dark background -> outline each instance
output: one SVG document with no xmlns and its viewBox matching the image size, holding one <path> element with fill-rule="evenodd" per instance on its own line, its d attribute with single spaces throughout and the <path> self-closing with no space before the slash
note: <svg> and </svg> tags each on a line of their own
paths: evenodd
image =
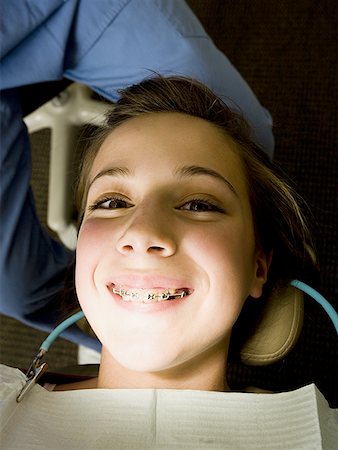
<svg viewBox="0 0 338 450">
<path fill-rule="evenodd" d="M 308 203 L 313 213 L 314 235 L 320 269 L 320 283 L 315 285 L 338 311 L 338 173 L 338 120 L 337 107 L 338 3 L 334 0 L 283 0 L 279 1 L 261 0 L 254 2 L 247 0 L 226 1 L 222 0 L 188 0 L 189 4 L 219 48 L 224 52 L 248 82 L 263 105 L 269 109 L 273 116 L 276 145 L 275 159 L 289 176 Z M 292 389 L 314 381 L 333 407 L 338 407 L 338 342 L 333 326 L 321 307 L 310 298 L 306 298 L 304 327 L 297 345 L 286 359 L 270 367 L 255 368 L 233 365 L 230 372 L 232 378 L 238 379 L 245 385 L 249 384 L 272 390 Z M 17 366 L 26 367 L 46 335 L 2 316 L 0 322 L 1 362 Z M 32 183 L 41 217 L 45 221 L 48 156 L 48 133 L 38 132 L 32 138 L 34 166 Z M 57 83 L 41 87 L 30 87 L 23 91 L 24 108 L 28 112 L 54 95 L 65 85 Z M 48 360 L 52 368 L 76 364 L 76 346 L 63 340 L 59 339 L 50 352 Z"/>
</svg>

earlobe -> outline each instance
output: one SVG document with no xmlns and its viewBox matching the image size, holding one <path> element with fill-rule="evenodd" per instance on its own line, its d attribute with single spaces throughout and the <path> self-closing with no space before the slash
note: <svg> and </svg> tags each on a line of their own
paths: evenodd
<svg viewBox="0 0 338 450">
<path fill-rule="evenodd" d="M 272 261 L 273 253 L 272 251 L 267 254 L 261 249 L 259 249 L 256 254 L 256 263 L 255 272 L 250 293 L 250 296 L 254 298 L 258 298 L 262 296 L 263 287 L 267 280 L 268 272 L 270 266 Z"/>
</svg>

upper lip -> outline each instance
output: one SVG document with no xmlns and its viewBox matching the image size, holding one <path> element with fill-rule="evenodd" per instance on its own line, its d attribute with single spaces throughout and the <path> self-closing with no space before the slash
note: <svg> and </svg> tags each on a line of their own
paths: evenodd
<svg viewBox="0 0 338 450">
<path fill-rule="evenodd" d="M 164 275 L 158 274 L 145 274 L 130 273 L 126 274 L 113 275 L 106 284 L 111 287 L 112 285 L 116 286 L 133 288 L 138 289 L 183 289 L 183 288 L 187 289 L 192 290 L 190 281 L 174 277 L 169 277 Z"/>
</svg>

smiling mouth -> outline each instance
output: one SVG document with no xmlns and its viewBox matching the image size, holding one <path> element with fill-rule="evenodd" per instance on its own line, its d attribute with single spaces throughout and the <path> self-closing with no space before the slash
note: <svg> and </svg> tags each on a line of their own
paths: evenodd
<svg viewBox="0 0 338 450">
<path fill-rule="evenodd" d="M 170 288 L 162 290 L 156 289 L 129 289 L 123 288 L 116 286 L 112 286 L 112 292 L 120 296 L 122 300 L 126 302 L 143 303 L 151 303 L 167 301 L 183 298 L 191 293 L 188 288 L 180 288 L 178 289 Z"/>
</svg>

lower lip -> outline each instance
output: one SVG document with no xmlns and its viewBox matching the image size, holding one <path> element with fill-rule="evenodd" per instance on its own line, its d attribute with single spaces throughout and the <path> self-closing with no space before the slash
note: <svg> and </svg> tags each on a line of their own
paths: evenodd
<svg viewBox="0 0 338 450">
<path fill-rule="evenodd" d="M 188 301 L 190 294 L 182 298 L 178 298 L 176 299 L 157 302 L 147 303 L 128 302 L 123 300 L 118 294 L 114 294 L 108 287 L 108 289 L 112 296 L 115 302 L 118 306 L 127 310 L 135 312 L 148 313 L 152 313 L 166 311 L 179 306 Z"/>
</svg>

